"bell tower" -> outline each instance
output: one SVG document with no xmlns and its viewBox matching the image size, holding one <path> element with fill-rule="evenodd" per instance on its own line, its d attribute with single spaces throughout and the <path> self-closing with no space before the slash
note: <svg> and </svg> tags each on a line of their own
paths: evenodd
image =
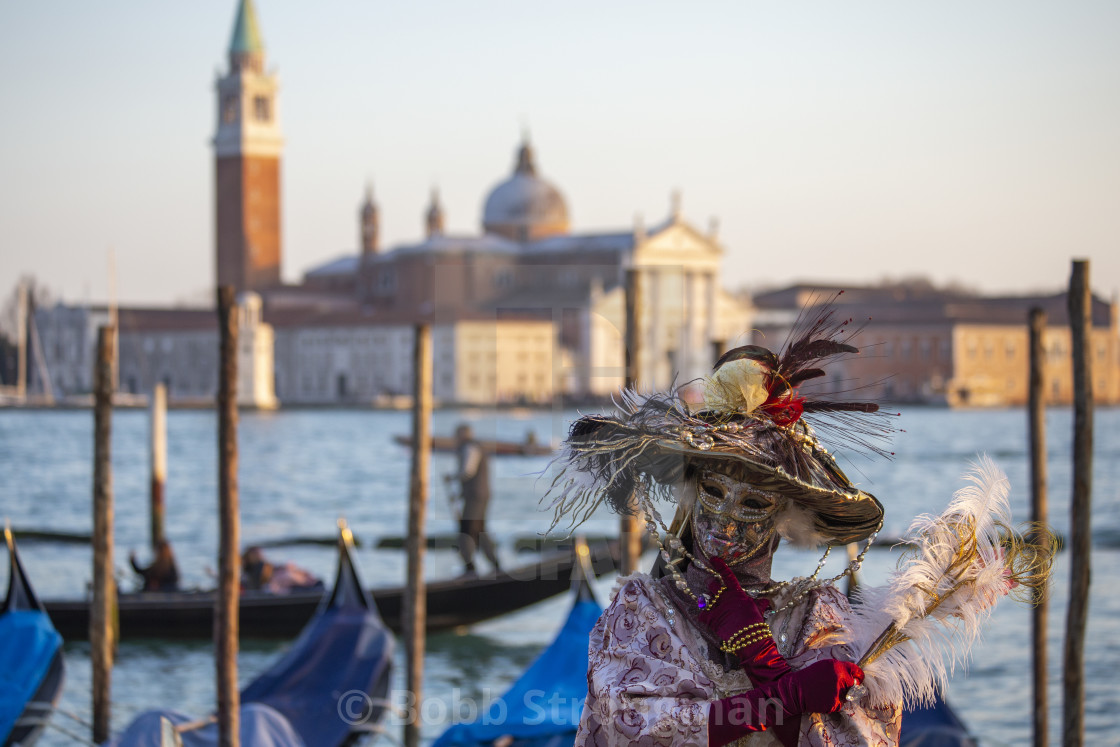
<svg viewBox="0 0 1120 747">
<path fill-rule="evenodd" d="M 360 251 L 363 256 L 375 254 L 379 251 L 379 212 L 373 197 L 372 186 L 367 183 L 364 201 L 359 210 L 360 236 Z"/>
<path fill-rule="evenodd" d="M 431 200 L 429 208 L 425 215 L 425 225 L 427 237 L 443 235 L 445 223 L 444 212 L 440 202 L 439 193 L 437 188 L 433 187 L 431 193 Z"/>
<path fill-rule="evenodd" d="M 252 0 L 240 0 L 228 51 L 228 72 L 216 81 L 217 101 L 217 126 L 213 142 L 215 161 L 215 214 L 216 278 L 218 285 L 232 284 L 238 292 L 266 289 L 280 284 L 282 249 L 281 234 L 280 165 L 283 143 L 278 120 L 277 96 L 278 82 L 275 74 L 265 72 L 265 50 Z"/>
</svg>

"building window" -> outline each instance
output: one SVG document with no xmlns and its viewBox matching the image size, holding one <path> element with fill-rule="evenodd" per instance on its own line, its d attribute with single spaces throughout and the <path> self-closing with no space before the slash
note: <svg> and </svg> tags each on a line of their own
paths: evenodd
<svg viewBox="0 0 1120 747">
<path fill-rule="evenodd" d="M 1009 340 L 1006 342 L 1005 353 L 1007 358 L 1010 359 L 1014 358 L 1016 353 L 1016 345 L 1013 340 Z"/>
<path fill-rule="evenodd" d="M 237 96 L 230 95 L 223 98 L 221 106 L 221 114 L 222 122 L 227 124 L 236 122 L 238 120 L 239 108 L 239 100 Z"/>
<path fill-rule="evenodd" d="M 269 98 L 265 96 L 256 96 L 254 99 L 254 115 L 257 121 L 263 122 L 267 122 L 271 120 L 270 102 Z"/>
<path fill-rule="evenodd" d="M 923 339 L 920 343 L 921 356 L 923 360 L 928 360 L 930 357 L 932 345 L 931 341 L 927 339 Z"/>
</svg>

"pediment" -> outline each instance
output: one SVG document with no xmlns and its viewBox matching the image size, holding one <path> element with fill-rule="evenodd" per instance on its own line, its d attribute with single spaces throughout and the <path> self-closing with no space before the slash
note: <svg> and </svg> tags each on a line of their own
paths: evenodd
<svg viewBox="0 0 1120 747">
<path fill-rule="evenodd" d="M 716 240 L 702 233 L 684 221 L 676 221 L 649 234 L 635 249 L 633 258 L 636 265 L 649 265 L 682 264 L 704 266 L 710 265 L 717 266 L 722 258 L 723 250 Z"/>
</svg>

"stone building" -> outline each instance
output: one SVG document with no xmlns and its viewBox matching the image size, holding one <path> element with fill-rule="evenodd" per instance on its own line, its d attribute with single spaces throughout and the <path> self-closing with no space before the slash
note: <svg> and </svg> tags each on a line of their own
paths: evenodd
<svg viewBox="0 0 1120 747">
<path fill-rule="evenodd" d="M 118 332 L 117 390 L 125 394 L 148 395 L 159 382 L 166 385 L 170 402 L 180 405 L 207 405 L 215 402 L 218 386 L 218 329 L 216 311 L 203 309 L 123 308 L 112 312 L 108 307 L 71 306 L 60 303 L 50 308 L 37 310 L 35 318 L 44 340 L 44 367 L 57 402 L 78 402 L 91 393 L 98 327 L 112 323 L 115 315 Z M 238 351 L 238 401 L 241 406 L 268 409 L 278 406 L 273 388 L 273 333 L 269 324 L 262 322 L 260 296 L 245 292 L 238 297 L 239 346 Z M 34 391 L 46 391 L 42 381 L 34 381 Z"/>
<path fill-rule="evenodd" d="M 375 322 L 361 315 L 344 314 L 323 314 L 310 320 L 290 315 L 277 319 L 275 356 L 277 397 L 288 405 L 392 405 L 412 395 L 414 324 Z M 433 362 L 433 398 L 443 404 L 547 404 L 553 399 L 556 364 L 553 325 L 548 321 L 529 318 L 495 320 L 491 318 L 460 319 L 432 326 Z"/>
<path fill-rule="evenodd" d="M 908 402 L 965 407 L 1025 405 L 1028 395 L 1029 360 L 1028 315 L 1032 307 L 1042 308 L 1048 316 L 1043 341 L 1047 353 L 1044 383 L 1049 404 L 1069 405 L 1073 398 L 1071 340 L 1065 292 L 1046 296 L 993 297 L 898 284 L 876 288 L 800 285 L 756 296 L 759 330 L 755 342 L 774 348 L 782 345 L 797 314 L 811 315 L 813 305 L 835 297 L 837 318 L 852 318 L 853 342 L 862 352 L 831 367 L 833 378 L 816 384 L 836 393 L 859 385 L 859 395 L 886 402 Z M 1091 344 L 1095 402 L 1102 405 L 1120 404 L 1120 329 L 1117 305 L 1093 297 Z"/>
</svg>

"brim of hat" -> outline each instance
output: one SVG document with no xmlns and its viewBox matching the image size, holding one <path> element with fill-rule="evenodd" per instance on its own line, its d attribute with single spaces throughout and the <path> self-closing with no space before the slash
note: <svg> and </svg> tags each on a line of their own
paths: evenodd
<svg viewBox="0 0 1120 747">
<path fill-rule="evenodd" d="M 661 439 L 657 445 L 662 453 L 679 455 L 682 459 L 693 462 L 718 461 L 731 461 L 743 466 L 751 477 L 751 484 L 760 489 L 780 494 L 814 514 L 817 531 L 833 544 L 846 544 L 866 539 L 881 526 L 885 509 L 873 495 L 853 487 L 849 490 L 826 487 L 810 483 L 791 475 L 785 469 L 753 460 L 739 451 L 714 447 L 708 450 L 699 450 L 676 439 Z M 843 475 L 833 463 L 835 473 Z"/>
</svg>

